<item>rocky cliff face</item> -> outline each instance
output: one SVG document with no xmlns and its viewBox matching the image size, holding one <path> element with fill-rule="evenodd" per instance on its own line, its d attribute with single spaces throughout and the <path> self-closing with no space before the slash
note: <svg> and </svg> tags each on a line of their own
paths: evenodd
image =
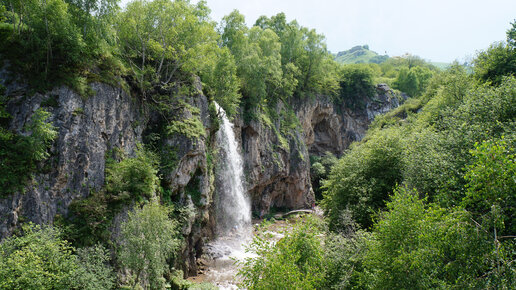
<svg viewBox="0 0 516 290">
<path fill-rule="evenodd" d="M 86 197 L 92 191 L 100 190 L 104 183 L 104 173 L 106 152 L 116 147 L 120 148 L 130 153 L 136 148 L 136 144 L 140 141 L 145 119 L 129 96 L 120 89 L 99 83 L 92 84 L 93 96 L 84 99 L 66 87 L 57 88 L 46 94 L 27 95 L 22 91 L 7 91 L 12 96 L 7 108 L 12 117 L 11 129 L 21 132 L 37 108 L 43 107 L 52 114 L 51 121 L 58 131 L 58 136 L 50 150 L 51 156 L 42 166 L 49 169 L 35 175 L 31 183 L 26 188 L 26 192 L 12 195 L 5 199 L 0 200 L 0 236 L 7 236 L 20 221 L 31 221 L 39 224 L 52 223 L 56 214 L 65 215 L 68 207 L 74 199 Z"/>
<path fill-rule="evenodd" d="M 7 87 L 6 94 L 10 97 L 6 109 L 12 117 L 10 129 L 24 134 L 23 129 L 37 109 L 42 107 L 51 114 L 50 122 L 57 128 L 58 135 L 50 150 L 51 156 L 39 166 L 44 169 L 35 174 L 24 193 L 14 194 L 0 200 L 0 239 L 10 235 L 20 223 L 29 221 L 39 224 L 52 224 L 57 215 L 66 216 L 72 201 L 85 198 L 93 192 L 101 190 L 104 185 L 106 158 L 111 150 L 116 148 L 125 151 L 130 157 L 139 144 L 144 142 L 155 128 L 162 125 L 162 116 L 154 112 L 121 89 L 100 83 L 91 84 L 94 93 L 88 97 L 83 97 L 66 87 L 57 88 L 45 94 L 29 94 L 23 84 L 12 82 Z M 186 240 L 181 251 L 182 261 L 178 266 L 182 268 L 186 274 L 195 274 L 197 270 L 196 259 L 205 239 L 212 236 L 209 214 L 213 190 L 213 172 L 208 168 L 207 158 L 208 144 L 211 137 L 208 102 L 205 96 L 200 94 L 185 99 L 189 104 L 171 111 L 169 115 L 180 119 L 191 118 L 193 113 L 189 108 L 194 108 L 206 130 L 206 136 L 194 140 L 182 134 L 173 134 L 161 139 L 163 147 L 173 148 L 177 162 L 175 168 L 167 172 L 162 172 L 163 181 L 187 212 L 182 232 Z M 131 206 L 127 206 L 115 216 L 111 228 L 113 241 L 117 239 L 120 226 Z M 193 200 L 186 187 L 201 193 L 198 199 Z M 9 75 L 4 69 L 0 73 L 2 83 Z"/>
<path fill-rule="evenodd" d="M 327 150 L 340 157 L 352 142 L 361 140 L 364 136 L 369 125 L 376 116 L 399 106 L 399 101 L 403 96 L 397 96 L 386 84 L 381 84 L 376 87 L 376 94 L 371 98 L 362 98 L 363 108 L 350 108 L 343 105 L 337 105 L 327 97 L 321 96 L 314 99 L 305 99 L 292 104 L 301 125 L 284 136 L 288 145 L 284 147 L 285 140 L 279 140 L 280 120 L 269 125 L 265 122 L 252 121 L 246 125 L 239 122 L 247 177 L 248 189 L 252 198 L 253 210 L 255 214 L 260 216 L 269 211 L 271 207 L 294 209 L 311 207 L 314 197 L 310 179 L 310 155 L 323 156 Z M 280 112 L 283 105 L 279 104 L 275 111 Z"/>
<path fill-rule="evenodd" d="M 399 106 L 400 100 L 407 99 L 405 94 L 396 95 L 386 84 L 379 84 L 376 88 L 376 94 L 371 98 L 361 98 L 362 105 L 352 108 L 342 105 L 336 105 L 329 98 L 323 97 L 319 97 L 315 99 L 307 99 L 295 104 L 295 110 L 304 132 L 304 141 L 311 155 L 322 156 L 327 151 L 339 156 L 347 149 L 352 142 L 359 141 L 364 137 L 369 125 L 377 115 L 385 113 Z"/>
<path fill-rule="evenodd" d="M 281 136 L 279 121 L 268 124 L 256 121 L 252 121 L 244 126 L 240 125 L 244 158 L 244 170 L 246 174 L 248 190 L 252 200 L 252 207 L 255 214 L 261 216 L 272 207 L 296 209 L 310 207 L 314 201 L 314 197 L 310 180 L 310 168 L 308 151 L 303 139 L 301 128 L 291 130 L 289 135 Z M 281 111 L 281 103 L 277 109 Z"/>
</svg>

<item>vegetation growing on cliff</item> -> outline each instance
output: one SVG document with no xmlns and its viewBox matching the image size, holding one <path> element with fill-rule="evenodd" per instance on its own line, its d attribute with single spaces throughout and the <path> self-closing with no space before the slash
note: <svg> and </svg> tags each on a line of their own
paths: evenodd
<svg viewBox="0 0 516 290">
<path fill-rule="evenodd" d="M 48 151 L 53 141 L 57 136 L 57 132 L 54 126 L 46 120 L 51 116 L 48 112 L 41 108 L 32 115 L 31 120 L 24 129 L 27 134 L 22 134 L 8 129 L 8 124 L 11 117 L 5 109 L 6 99 L 0 90 L 0 161 L 0 173 L 0 181 L 2 185 L 0 189 L 0 197 L 17 192 L 23 191 L 25 186 L 32 176 L 38 169 L 37 167 L 38 163 L 46 159 L 49 155 Z"/>
</svg>

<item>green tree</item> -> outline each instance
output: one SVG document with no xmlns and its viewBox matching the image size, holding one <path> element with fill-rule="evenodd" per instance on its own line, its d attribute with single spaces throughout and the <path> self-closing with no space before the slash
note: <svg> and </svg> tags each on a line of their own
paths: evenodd
<svg viewBox="0 0 516 290">
<path fill-rule="evenodd" d="M 122 200 L 124 197 L 131 198 L 141 201 L 145 198 L 149 199 L 154 196 L 158 188 L 159 180 L 157 176 L 157 171 L 158 161 L 156 156 L 151 152 L 140 147 L 136 152 L 136 157 L 123 158 L 119 163 L 109 159 L 106 166 L 106 189 L 110 194 L 119 196 Z"/>
<path fill-rule="evenodd" d="M 115 278 L 114 272 L 111 266 L 109 266 L 110 256 L 110 252 L 100 244 L 90 247 L 77 249 L 77 257 L 78 269 L 75 278 L 81 289 L 95 290 L 96 289 L 113 289 Z"/>
<path fill-rule="evenodd" d="M 4 123 L 0 128 L 0 171 L 4 173 L 0 177 L 0 181 L 3 186 L 0 190 L 0 195 L 4 195 L 16 192 L 22 190 L 32 174 L 37 171 L 37 164 L 49 157 L 48 150 L 57 135 L 56 129 L 48 120 L 51 114 L 40 108 L 32 115 L 31 120 L 25 127 L 26 136 L 12 132 L 6 129 Z M 0 119 L 7 124 L 10 116 L 5 110 L 3 100 L 0 99 Z"/>
<path fill-rule="evenodd" d="M 149 287 L 153 289 L 163 289 L 165 280 L 163 276 L 168 268 L 167 263 L 167 259 L 173 258 L 173 254 L 178 248 L 180 244 L 179 237 L 179 231 L 177 222 L 169 218 L 169 209 L 161 205 L 156 201 L 152 201 L 140 208 L 136 207 L 133 211 L 129 213 L 127 220 L 121 225 L 121 241 L 120 246 L 117 252 L 117 256 L 122 266 L 131 271 L 133 288 L 139 285 L 145 288 Z"/>
<path fill-rule="evenodd" d="M 151 1 L 136 0 L 129 3 L 123 12 L 119 14 L 118 20 L 116 24 L 122 56 L 131 69 L 132 73 L 144 95 L 150 90 L 156 87 L 169 87 L 177 85 L 184 81 L 180 76 L 198 73 L 203 69 L 205 64 L 211 64 L 214 52 L 217 48 L 218 36 L 214 29 L 214 24 L 208 20 L 209 10 L 206 6 L 204 1 L 200 1 L 197 5 L 193 5 L 186 1 L 157 0 Z"/>
<path fill-rule="evenodd" d="M 512 24 L 511 22 L 511 27 L 507 32 L 507 41 L 510 45 L 515 46 L 516 46 L 516 19 Z"/>
<path fill-rule="evenodd" d="M 11 237 L 4 241 L 0 245 L 0 288 L 7 289 L 68 289 L 72 288 L 74 277 L 78 267 L 75 256 L 72 255 L 72 247 L 65 241 L 60 239 L 58 230 L 50 228 L 41 228 L 40 226 L 28 225 L 23 228 L 25 234 L 20 237 Z"/>
<path fill-rule="evenodd" d="M 35 77 L 40 77 L 44 80 L 56 80 L 55 77 L 65 75 L 62 70 L 70 71 L 82 66 L 84 62 L 82 55 L 85 45 L 79 30 L 74 24 L 71 16 L 68 12 L 68 5 L 62 0 L 32 0 L 28 1 L 14 1 L 5 6 L 10 8 L 12 16 L 10 20 L 13 26 L 12 37 L 5 42 L 4 50 L 8 50 L 10 56 L 19 58 L 20 64 L 24 72 L 28 73 Z M 16 51 L 11 49 L 16 46 Z"/>
<path fill-rule="evenodd" d="M 340 95 L 335 101 L 340 104 L 342 103 L 352 108 L 363 108 L 365 99 L 372 97 L 374 93 L 373 75 L 371 70 L 367 67 L 362 65 L 343 65 L 339 71 Z"/>
<path fill-rule="evenodd" d="M 241 95 L 239 91 L 240 87 L 240 80 L 237 76 L 237 67 L 233 56 L 227 47 L 224 47 L 217 50 L 216 55 L 216 62 L 213 66 L 207 67 L 208 71 L 201 72 L 201 76 L 203 80 L 204 88 L 207 96 L 213 98 L 226 112 L 230 117 L 236 114 L 240 105 Z"/>
<path fill-rule="evenodd" d="M 473 60 L 475 77 L 482 82 L 489 82 L 494 85 L 498 85 L 501 83 L 504 76 L 514 75 L 516 72 L 516 47 L 500 42 L 502 43 L 492 44 L 487 50 L 479 52 L 474 61 Z"/>
<path fill-rule="evenodd" d="M 515 160 L 514 147 L 509 145 L 504 139 L 499 140 L 490 140 L 475 144 L 475 149 L 470 151 L 474 160 L 472 164 L 468 166 L 464 177 L 467 182 L 466 187 L 466 194 L 463 200 L 463 205 L 474 213 L 479 219 L 487 219 L 488 224 L 498 230 L 499 235 L 516 233 L 515 212 L 514 206 L 516 203 L 516 166 Z"/>
</svg>

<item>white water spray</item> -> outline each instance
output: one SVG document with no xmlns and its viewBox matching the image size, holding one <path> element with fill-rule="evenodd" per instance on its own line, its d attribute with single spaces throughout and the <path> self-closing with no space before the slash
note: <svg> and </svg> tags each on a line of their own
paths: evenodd
<svg viewBox="0 0 516 290">
<path fill-rule="evenodd" d="M 216 107 L 221 119 L 220 129 L 217 133 L 217 141 L 219 145 L 219 154 L 217 172 L 218 184 L 216 200 L 215 199 L 216 210 L 217 232 L 219 236 L 238 235 L 246 234 L 251 225 L 251 214 L 250 201 L 244 188 L 243 160 L 239 150 L 239 146 L 234 134 L 233 125 L 228 119 L 224 110 L 216 104 Z"/>
<path fill-rule="evenodd" d="M 206 246 L 205 253 L 212 259 L 208 264 L 208 271 L 203 275 L 202 280 L 213 283 L 220 289 L 237 289 L 235 276 L 238 268 L 234 265 L 234 259 L 240 260 L 250 255 L 243 250 L 243 244 L 249 241 L 252 235 L 250 200 L 247 195 L 244 184 L 243 161 L 233 129 L 233 125 L 228 119 L 223 109 L 216 104 L 221 120 L 220 127 L 216 137 L 219 150 L 217 158 L 216 176 L 215 208 L 217 235 L 217 239 Z"/>
</svg>

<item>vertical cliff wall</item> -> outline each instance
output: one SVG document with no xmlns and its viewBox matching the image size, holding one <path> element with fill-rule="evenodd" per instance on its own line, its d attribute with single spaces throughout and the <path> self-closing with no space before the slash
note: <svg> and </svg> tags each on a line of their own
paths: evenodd
<svg viewBox="0 0 516 290">
<path fill-rule="evenodd" d="M 361 104 L 351 107 L 345 104 L 338 104 L 326 97 L 322 96 L 312 99 L 306 99 L 295 104 L 296 113 L 301 123 L 304 134 L 304 141 L 311 155 L 323 156 L 326 150 L 340 157 L 353 141 L 359 141 L 364 137 L 369 125 L 377 115 L 385 113 L 397 107 L 407 96 L 404 94 L 396 93 L 385 84 L 380 84 L 376 86 L 376 93 L 371 97 L 364 97 L 358 98 Z"/>
<path fill-rule="evenodd" d="M 327 150 L 340 157 L 352 142 L 359 141 L 364 137 L 369 125 L 377 115 L 384 113 L 398 106 L 405 96 L 401 94 L 397 94 L 384 84 L 376 86 L 376 93 L 371 97 L 357 97 L 362 102 L 360 106 L 350 107 L 343 104 L 339 104 L 327 97 L 321 96 L 292 101 L 288 108 L 280 102 L 274 109 L 278 117 L 282 110 L 293 110 L 299 122 L 285 133 L 281 127 L 283 121 L 280 116 L 275 120 L 254 120 L 245 125 L 239 122 L 245 161 L 245 169 L 247 176 L 248 189 L 252 197 L 254 214 L 261 216 L 273 207 L 292 209 L 311 207 L 314 200 L 310 177 L 310 155 L 323 156 Z"/>
<path fill-rule="evenodd" d="M 24 130 L 37 108 L 43 108 L 51 114 L 49 120 L 55 127 L 58 134 L 49 151 L 50 157 L 38 165 L 38 169 L 24 191 L 0 198 L 0 239 L 10 235 L 23 222 L 33 222 L 39 224 L 52 224 L 57 216 L 67 217 L 70 204 L 75 200 L 81 200 L 102 189 L 105 185 L 105 175 L 106 161 L 112 150 L 122 151 L 132 156 L 139 145 L 156 137 L 157 130 L 171 120 L 183 120 L 190 119 L 194 116 L 200 120 L 205 134 L 195 139 L 180 132 L 171 132 L 160 137 L 157 146 L 160 150 L 170 149 L 170 157 L 174 159 L 173 167 L 161 172 L 163 185 L 185 211 L 182 232 L 185 238 L 178 266 L 191 275 L 197 272 L 196 258 L 201 249 L 204 239 L 213 236 L 209 215 L 213 191 L 213 172 L 210 168 L 207 158 L 211 149 L 213 136 L 206 97 L 200 93 L 187 97 L 174 97 L 179 105 L 171 106 L 168 112 L 158 112 L 147 105 L 139 98 L 132 97 L 122 89 L 101 83 L 90 84 L 92 91 L 91 96 L 83 97 L 66 87 L 60 87 L 44 94 L 32 93 L 20 82 L 10 82 L 5 93 L 8 97 L 7 110 L 11 117 L 9 129 L 22 134 L 30 134 Z M 131 207 L 130 204 L 118 212 L 112 220 L 111 229 L 111 239 L 116 242 L 121 224 Z M 9 74 L 2 69 L 0 84 L 4 84 Z M 200 82 L 195 85 L 200 92 Z"/>
<path fill-rule="evenodd" d="M 281 120 L 267 122 L 254 120 L 248 124 L 240 126 L 245 164 L 244 168 L 247 179 L 248 190 L 252 199 L 252 205 L 255 215 L 261 216 L 269 211 L 270 207 L 289 208 L 307 208 L 314 202 L 314 198 L 310 180 L 310 168 L 308 151 L 303 139 L 302 127 L 291 128 L 287 134 L 281 132 Z M 277 112 L 283 109 L 282 104 L 278 104 Z"/>
<path fill-rule="evenodd" d="M 120 89 L 103 84 L 97 83 L 91 85 L 94 93 L 91 97 L 83 98 L 66 87 L 57 88 L 45 94 L 28 95 L 24 90 L 8 91 L 11 96 L 7 108 L 12 118 L 10 129 L 26 134 L 22 130 L 31 119 L 32 114 L 41 107 L 51 113 L 50 121 L 57 128 L 58 136 L 50 150 L 51 157 L 40 164 L 40 170 L 26 187 L 25 193 L 18 193 L 0 200 L 0 236 L 7 236 L 19 222 L 52 223 L 56 214 L 65 215 L 70 204 L 74 199 L 87 197 L 91 191 L 100 190 L 104 184 L 104 175 L 106 152 L 116 147 L 124 150 L 129 153 L 133 152 L 141 138 L 145 117 L 138 109 L 138 105 L 129 96 Z"/>
</svg>

